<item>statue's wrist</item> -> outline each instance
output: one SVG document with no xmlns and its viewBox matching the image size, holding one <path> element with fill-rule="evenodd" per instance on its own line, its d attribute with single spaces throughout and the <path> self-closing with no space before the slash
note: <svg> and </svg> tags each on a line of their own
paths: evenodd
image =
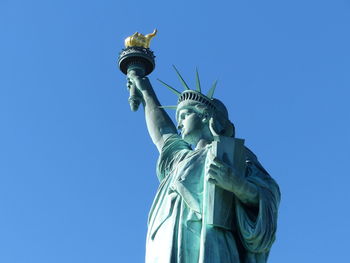
<svg viewBox="0 0 350 263">
<path fill-rule="evenodd" d="M 247 189 L 246 189 L 249 183 L 248 182 L 246 179 L 239 176 L 232 170 L 234 169 L 230 169 L 231 173 L 232 183 L 232 192 L 239 196 L 244 196 L 246 192 Z"/>
<path fill-rule="evenodd" d="M 239 199 L 244 203 L 249 204 L 256 204 L 258 201 L 258 191 L 255 185 L 254 185 L 245 179 L 241 178 L 238 178 L 238 180 L 235 180 L 234 185 L 234 191 L 233 191 L 238 198 Z"/>
<path fill-rule="evenodd" d="M 143 77 L 143 78 L 138 77 L 134 79 L 134 81 L 138 90 L 140 90 L 142 92 L 147 91 L 152 89 L 152 87 L 148 78 L 147 77 Z"/>
<path fill-rule="evenodd" d="M 155 93 L 152 87 L 152 86 L 149 81 L 147 77 L 147 79 L 143 78 L 145 79 L 141 80 L 140 84 L 140 88 L 139 89 L 141 93 L 142 93 L 144 97 L 148 97 L 151 96 L 151 97 L 155 96 Z"/>
</svg>

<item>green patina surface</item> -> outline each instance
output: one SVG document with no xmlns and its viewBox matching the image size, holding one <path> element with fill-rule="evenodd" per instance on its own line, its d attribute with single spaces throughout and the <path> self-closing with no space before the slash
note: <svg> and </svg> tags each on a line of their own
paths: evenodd
<svg viewBox="0 0 350 263">
<path fill-rule="evenodd" d="M 185 91 L 181 92 L 162 82 L 178 96 L 176 111 L 177 126 L 174 124 L 159 102 L 150 82 L 141 63 L 133 63 L 127 69 L 128 87 L 133 99 L 129 99 L 132 109 L 137 110 L 136 104 L 143 104 L 148 131 L 160 154 L 157 165 L 157 175 L 160 184 L 149 214 L 146 250 L 146 263 L 262 263 L 267 262 L 268 255 L 275 238 L 277 223 L 277 211 L 280 198 L 280 194 L 278 186 L 251 151 L 243 145 L 243 140 L 235 139 L 234 125 L 230 122 L 226 108 L 222 102 L 213 98 L 216 82 L 207 95 L 202 95 L 198 72 L 196 72 L 196 90 L 190 89 L 176 69 L 181 82 L 185 87 Z"/>
</svg>

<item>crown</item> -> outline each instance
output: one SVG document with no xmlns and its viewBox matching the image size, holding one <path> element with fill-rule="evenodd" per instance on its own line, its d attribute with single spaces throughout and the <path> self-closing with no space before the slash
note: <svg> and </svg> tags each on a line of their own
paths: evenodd
<svg viewBox="0 0 350 263">
<path fill-rule="evenodd" d="M 177 75 L 185 90 L 181 92 L 177 90 L 168 84 L 159 79 L 157 80 L 160 82 L 166 87 L 178 96 L 178 98 L 177 105 L 165 106 L 159 106 L 162 108 L 167 108 L 174 109 L 178 108 L 182 104 L 186 102 L 190 102 L 191 101 L 203 104 L 213 110 L 217 109 L 216 108 L 215 103 L 214 105 L 213 97 L 215 89 L 216 89 L 217 81 L 215 81 L 206 96 L 202 92 L 198 71 L 196 68 L 196 89 L 194 90 L 190 89 L 189 87 L 175 66 L 173 64 L 173 67 Z"/>
<path fill-rule="evenodd" d="M 151 39 L 157 34 L 157 29 L 155 29 L 152 33 L 145 35 L 142 34 L 138 32 L 136 32 L 131 36 L 127 37 L 125 40 L 125 46 L 126 48 L 131 47 L 138 47 L 149 48 Z"/>
<path fill-rule="evenodd" d="M 160 106 L 160 108 L 168 108 L 177 110 L 178 115 L 178 110 L 182 108 L 182 106 L 189 106 L 193 103 L 199 103 L 209 108 L 214 114 L 216 120 L 210 119 L 209 127 L 213 135 L 215 140 L 220 140 L 219 135 L 233 137 L 235 136 L 235 128 L 233 124 L 229 119 L 227 110 L 224 104 L 220 100 L 213 98 L 214 92 L 216 88 L 217 82 L 216 80 L 206 95 L 202 94 L 198 70 L 196 69 L 196 90 L 191 90 L 184 80 L 179 72 L 173 64 L 176 73 L 185 89 L 183 92 L 180 92 L 164 82 L 158 79 L 161 83 L 173 92 L 178 96 L 178 100 L 177 105 L 173 106 Z"/>
<path fill-rule="evenodd" d="M 209 107 L 210 108 L 215 109 L 215 107 L 210 99 L 197 91 L 189 90 L 185 90 L 187 91 L 182 92 L 178 100 L 178 105 L 186 101 L 194 101 L 205 105 Z"/>
</svg>

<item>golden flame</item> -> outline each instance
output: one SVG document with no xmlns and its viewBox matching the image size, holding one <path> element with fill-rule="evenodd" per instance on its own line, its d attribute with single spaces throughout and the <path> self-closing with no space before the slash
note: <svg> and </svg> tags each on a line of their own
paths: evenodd
<svg viewBox="0 0 350 263">
<path fill-rule="evenodd" d="M 137 32 L 130 36 L 125 39 L 125 47 L 135 47 L 133 46 L 140 47 L 149 48 L 151 39 L 157 34 L 157 30 L 156 28 L 153 32 L 153 33 L 145 35 L 142 34 Z"/>
</svg>

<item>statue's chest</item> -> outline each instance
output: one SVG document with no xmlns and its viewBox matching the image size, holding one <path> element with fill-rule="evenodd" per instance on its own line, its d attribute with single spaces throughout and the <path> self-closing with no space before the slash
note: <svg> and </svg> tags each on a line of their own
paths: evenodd
<svg viewBox="0 0 350 263">
<path fill-rule="evenodd" d="M 183 199 L 188 206 L 193 210 L 199 213 L 202 211 L 201 206 L 203 194 L 203 186 L 205 166 L 205 162 L 207 153 L 207 149 L 203 149 L 199 151 L 192 151 L 179 163 L 174 171 L 172 181 L 170 185 L 170 189 L 175 190 Z"/>
<path fill-rule="evenodd" d="M 207 153 L 206 149 L 203 150 L 191 152 L 185 159 L 181 161 L 176 169 L 176 174 L 175 176 L 176 180 L 182 182 L 187 185 L 191 186 L 195 186 L 200 188 L 203 184 L 203 180 L 205 168 L 205 164 Z"/>
</svg>

